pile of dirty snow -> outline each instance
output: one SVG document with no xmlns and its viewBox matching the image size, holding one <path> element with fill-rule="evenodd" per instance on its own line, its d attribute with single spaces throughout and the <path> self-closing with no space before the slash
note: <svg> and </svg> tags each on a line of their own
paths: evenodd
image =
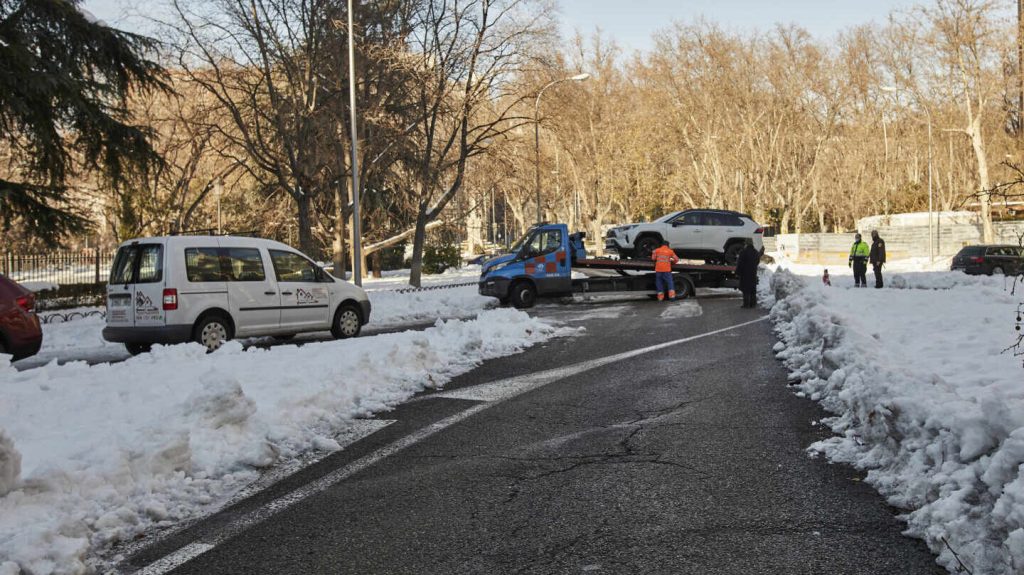
<svg viewBox="0 0 1024 575">
<path fill-rule="evenodd" d="M 440 321 L 430 329 L 346 340 L 245 349 L 236 341 L 209 355 L 198 345 L 156 346 L 152 352 L 116 364 L 54 363 L 19 372 L 10 365 L 8 356 L 0 356 L 0 548 L 0 574 L 85 573 L 89 556 L 114 542 L 129 540 L 150 528 L 167 526 L 212 510 L 257 477 L 259 470 L 297 457 L 310 450 L 337 450 L 336 438 L 353 419 L 389 409 L 419 391 L 439 387 L 487 359 L 512 354 L 559 334 L 553 326 L 512 309 L 487 310 L 471 321 Z"/>
<path fill-rule="evenodd" d="M 894 505 L 906 510 L 908 533 L 926 540 L 941 564 L 954 571 L 960 567 L 953 550 L 973 573 L 993 574 L 1024 572 L 1024 374 L 1019 358 L 1001 351 L 1015 341 L 1014 320 L 1019 297 L 1004 289 L 1001 279 L 967 277 L 960 273 L 908 274 L 904 286 L 928 289 L 860 289 L 822 286 L 815 278 L 802 278 L 782 269 L 770 278 L 775 303 L 770 314 L 781 342 L 775 348 L 801 392 L 837 415 L 824 421 L 838 436 L 812 445 L 811 451 L 868 471 L 867 480 Z"/>
</svg>

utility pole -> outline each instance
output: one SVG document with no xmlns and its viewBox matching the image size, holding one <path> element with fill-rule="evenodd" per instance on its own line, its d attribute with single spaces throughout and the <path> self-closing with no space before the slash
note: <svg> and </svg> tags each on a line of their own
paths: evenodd
<svg viewBox="0 0 1024 575">
<path fill-rule="evenodd" d="M 1018 93 L 1017 126 L 1016 134 L 1019 148 L 1024 147 L 1024 0 L 1017 0 L 1018 16 L 1017 46 L 1018 64 Z"/>
<path fill-rule="evenodd" d="M 356 92 L 355 56 L 354 51 L 353 0 L 348 0 L 348 24 L 347 28 L 348 42 L 349 72 L 350 99 L 351 155 L 353 214 L 352 232 L 353 238 L 353 281 L 357 286 L 361 286 L 362 280 L 361 227 L 360 202 L 360 183 L 359 179 Z"/>
</svg>

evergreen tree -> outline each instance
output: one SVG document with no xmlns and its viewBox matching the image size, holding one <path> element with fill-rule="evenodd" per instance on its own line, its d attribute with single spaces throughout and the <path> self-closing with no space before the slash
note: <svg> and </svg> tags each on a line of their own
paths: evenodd
<svg viewBox="0 0 1024 575">
<path fill-rule="evenodd" d="M 151 135 L 147 128 L 130 124 L 126 99 L 133 93 L 169 89 L 163 68 L 150 57 L 155 47 L 154 40 L 108 27 L 78 9 L 79 0 L 0 0 L 0 159 L 0 223 L 6 232 L 15 219 L 21 219 L 25 228 L 49 243 L 56 243 L 60 235 L 84 230 L 89 223 L 68 200 L 69 179 L 88 172 L 98 175 L 106 186 L 122 187 L 133 174 L 144 173 L 161 161 L 149 141 Z"/>
</svg>

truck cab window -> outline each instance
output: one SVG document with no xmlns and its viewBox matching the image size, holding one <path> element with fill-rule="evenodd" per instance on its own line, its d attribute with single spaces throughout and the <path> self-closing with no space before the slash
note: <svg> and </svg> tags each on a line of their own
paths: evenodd
<svg viewBox="0 0 1024 575">
<path fill-rule="evenodd" d="M 528 257 L 535 257 L 545 255 L 553 252 L 557 250 L 561 247 L 561 232 L 558 230 L 544 230 L 536 233 L 529 241 L 524 251 L 524 255 Z"/>
</svg>

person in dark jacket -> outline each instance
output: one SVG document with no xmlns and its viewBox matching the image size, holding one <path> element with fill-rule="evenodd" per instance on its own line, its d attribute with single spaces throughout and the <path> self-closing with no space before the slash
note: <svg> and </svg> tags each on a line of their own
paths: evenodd
<svg viewBox="0 0 1024 575">
<path fill-rule="evenodd" d="M 869 260 L 873 268 L 875 279 L 875 288 L 883 288 L 882 268 L 886 261 L 886 253 L 885 242 L 880 237 L 877 231 L 872 231 L 872 244 L 870 249 Z"/>
<path fill-rule="evenodd" d="M 866 278 L 867 264 L 869 256 L 869 247 L 864 241 L 863 243 L 861 233 L 855 234 L 855 241 L 850 251 L 849 262 L 849 266 L 852 267 L 855 281 L 855 287 L 866 287 Z"/>
<path fill-rule="evenodd" d="M 738 256 L 736 271 L 739 279 L 739 285 L 740 289 L 743 294 L 743 308 L 754 308 L 757 304 L 756 292 L 757 284 L 757 274 L 760 257 L 760 253 L 755 249 L 751 240 L 747 240 L 745 246 Z"/>
</svg>

